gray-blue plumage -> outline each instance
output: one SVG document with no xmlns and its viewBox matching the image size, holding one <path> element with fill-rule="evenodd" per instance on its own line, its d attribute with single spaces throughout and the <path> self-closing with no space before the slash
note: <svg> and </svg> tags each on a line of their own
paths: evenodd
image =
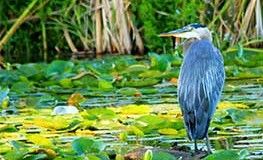
<svg viewBox="0 0 263 160">
<path fill-rule="evenodd" d="M 224 68 L 223 59 L 219 50 L 215 48 L 211 42 L 207 40 L 195 40 L 189 47 L 186 52 L 183 63 L 181 67 L 179 79 L 178 90 L 178 97 L 184 119 L 186 130 L 187 128 L 188 137 L 192 140 L 202 139 L 206 137 L 210 123 L 216 109 L 217 103 L 219 102 L 221 93 L 223 87 L 225 76 Z"/>
<path fill-rule="evenodd" d="M 179 102 L 182 112 L 187 133 L 190 140 L 194 140 L 194 147 L 196 152 L 198 153 L 197 140 L 205 138 L 208 153 L 211 153 L 211 146 L 210 146 L 208 134 L 207 134 L 210 123 L 216 109 L 217 103 L 219 102 L 222 89 L 224 84 L 225 76 L 223 60 L 221 54 L 217 48 L 213 46 L 212 41 L 212 35 L 208 28 L 203 25 L 195 23 L 187 25 L 183 28 L 160 34 L 159 36 L 164 37 L 171 37 L 176 38 L 175 46 L 178 44 L 178 39 L 183 38 L 187 40 L 183 44 L 183 51 L 185 54 L 184 60 L 180 71 L 178 89 L 178 98 Z"/>
</svg>

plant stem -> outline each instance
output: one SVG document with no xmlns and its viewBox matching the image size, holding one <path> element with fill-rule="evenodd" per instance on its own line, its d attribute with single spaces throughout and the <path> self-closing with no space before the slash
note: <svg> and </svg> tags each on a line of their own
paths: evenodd
<svg viewBox="0 0 263 160">
<path fill-rule="evenodd" d="M 102 33 L 101 14 L 100 0 L 96 0 L 95 5 L 96 9 L 95 13 L 96 17 L 96 57 L 99 58 L 102 56 Z"/>
<path fill-rule="evenodd" d="M 46 26 L 44 22 L 44 20 L 41 20 L 42 34 L 43 48 L 43 58 L 46 63 L 47 60 L 47 45 L 46 30 Z"/>
<path fill-rule="evenodd" d="M 30 11 L 34 6 L 37 2 L 39 0 L 33 0 L 24 11 L 17 20 L 7 32 L 3 38 L 1 39 L 0 44 L 0 51 L 2 50 L 5 44 L 6 44 L 10 37 L 12 37 L 12 36 L 20 26 L 25 20 L 30 12 Z"/>
</svg>

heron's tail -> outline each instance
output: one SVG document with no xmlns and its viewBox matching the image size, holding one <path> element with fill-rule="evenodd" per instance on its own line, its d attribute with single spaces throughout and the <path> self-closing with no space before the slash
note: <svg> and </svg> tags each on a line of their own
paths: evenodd
<svg viewBox="0 0 263 160">
<path fill-rule="evenodd" d="M 186 113 L 187 115 L 188 116 L 184 116 L 185 124 L 187 131 L 189 139 L 192 140 L 202 139 L 206 137 L 208 130 L 210 122 L 210 119 L 206 113 L 204 113 L 204 112 L 200 114 L 200 112 L 198 115 L 198 112 L 193 111 L 191 112 Z"/>
</svg>

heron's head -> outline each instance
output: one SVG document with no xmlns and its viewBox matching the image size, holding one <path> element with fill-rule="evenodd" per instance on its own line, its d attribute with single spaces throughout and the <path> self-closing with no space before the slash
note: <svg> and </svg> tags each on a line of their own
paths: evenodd
<svg viewBox="0 0 263 160">
<path fill-rule="evenodd" d="M 175 30 L 165 33 L 160 34 L 159 36 L 162 37 L 174 37 L 190 39 L 195 39 L 199 40 L 203 39 L 207 40 L 212 41 L 212 37 L 211 33 L 207 27 L 196 23 L 192 23 L 194 24 L 190 24 L 180 29 Z"/>
</svg>

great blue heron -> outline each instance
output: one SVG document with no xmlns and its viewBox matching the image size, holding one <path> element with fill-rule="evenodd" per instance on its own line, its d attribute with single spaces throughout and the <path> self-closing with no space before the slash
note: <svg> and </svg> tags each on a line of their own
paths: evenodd
<svg viewBox="0 0 263 160">
<path fill-rule="evenodd" d="M 222 56 L 220 52 L 212 43 L 212 37 L 210 32 L 207 27 L 199 24 L 191 24 L 180 29 L 166 33 L 160 34 L 161 37 L 172 37 L 187 38 L 186 43 L 185 41 L 183 45 L 184 55 L 184 59 L 181 68 L 179 77 L 178 92 L 178 98 L 181 109 L 183 115 L 185 127 L 186 128 L 189 139 L 194 141 L 194 147 L 196 152 L 198 151 L 197 142 L 198 139 L 206 139 L 206 143 L 208 152 L 211 153 L 211 149 L 209 140 L 208 135 L 208 129 L 213 115 L 216 109 L 217 103 L 219 102 L 225 78 L 224 65 Z"/>
</svg>

